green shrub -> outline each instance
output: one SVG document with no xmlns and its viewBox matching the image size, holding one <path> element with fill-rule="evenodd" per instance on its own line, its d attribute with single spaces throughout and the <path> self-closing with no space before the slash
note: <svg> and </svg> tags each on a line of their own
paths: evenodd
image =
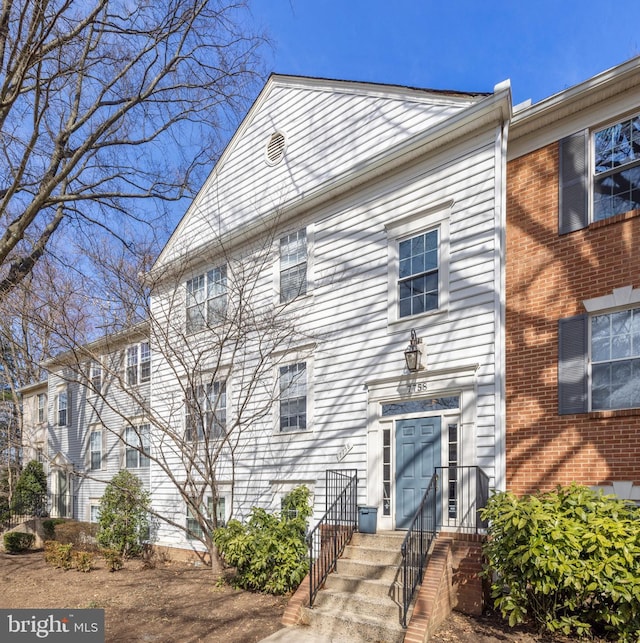
<svg viewBox="0 0 640 643">
<path fill-rule="evenodd" d="M 66 544 L 71 544 L 80 549 L 86 549 L 97 548 L 97 544 L 96 537 L 98 529 L 98 525 L 93 523 L 70 520 L 55 519 L 51 521 L 54 526 L 54 537 L 58 542 Z"/>
<path fill-rule="evenodd" d="M 577 485 L 572 485 L 555 491 L 518 498 L 511 493 L 499 493 L 491 497 L 482 517 L 489 521 L 489 539 L 485 547 L 488 564 L 485 575 L 493 577 L 492 592 L 496 606 L 511 625 L 532 619 L 551 632 L 559 631 L 584 637 L 600 632 L 607 632 L 625 641 L 640 641 L 640 517 L 636 508 L 630 504 Z"/>
<path fill-rule="evenodd" d="M 291 591 L 298 587 L 308 571 L 308 554 L 305 540 L 306 520 L 312 514 L 309 502 L 309 491 L 304 485 L 293 490 L 282 502 L 282 514 L 270 514 L 263 509 L 254 507 L 246 525 L 232 519 L 227 526 L 216 530 L 214 534 L 214 541 L 223 559 L 238 570 L 235 581 L 239 587 L 276 594 L 283 594 Z"/>
<path fill-rule="evenodd" d="M 107 564 L 109 571 L 114 572 L 119 570 L 123 568 L 123 557 L 120 551 L 113 549 L 106 548 L 102 550 L 102 554 L 104 559 Z"/>
<path fill-rule="evenodd" d="M 47 519 L 42 522 L 42 524 L 45 540 L 54 540 L 56 537 L 56 526 L 65 522 L 63 519 Z"/>
<path fill-rule="evenodd" d="M 100 507 L 97 539 L 99 544 L 105 548 L 117 550 L 124 558 L 142 554 L 144 541 L 147 537 L 149 526 L 148 518 L 150 507 L 149 495 L 144 489 L 142 482 L 137 476 L 126 470 L 121 470 L 111 481 L 107 486 L 101 500 Z"/>
<path fill-rule="evenodd" d="M 90 572 L 93 567 L 94 557 L 92 553 L 87 551 L 72 551 L 72 566 L 79 571 L 87 573 Z"/>
<path fill-rule="evenodd" d="M 32 548 L 35 541 L 35 536 L 32 534 L 21 532 L 8 532 L 4 534 L 4 548 L 7 553 L 19 553 Z"/>
<path fill-rule="evenodd" d="M 12 508 L 15 513 L 32 515 L 33 516 L 42 516 L 46 515 L 46 511 L 47 497 L 46 499 L 47 488 L 46 475 L 42 463 L 32 460 L 26 464 L 17 482 L 12 501 Z"/>
<path fill-rule="evenodd" d="M 44 547 L 45 562 L 55 567 L 67 570 L 73 568 L 73 543 L 68 543 L 64 544 L 56 541 L 46 541 Z"/>
</svg>

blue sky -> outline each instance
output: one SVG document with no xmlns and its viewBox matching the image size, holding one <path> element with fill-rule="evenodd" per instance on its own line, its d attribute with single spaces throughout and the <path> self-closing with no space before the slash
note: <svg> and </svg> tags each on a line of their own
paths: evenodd
<svg viewBox="0 0 640 643">
<path fill-rule="evenodd" d="M 535 102 L 640 54 L 640 32 L 637 28 L 640 6 L 638 0 L 595 1 L 591 0 L 363 0 L 251 0 L 254 20 L 268 31 L 274 43 L 274 52 L 265 51 L 268 70 L 280 73 L 406 85 L 427 88 L 490 92 L 501 80 L 511 79 L 514 104 L 530 98 Z"/>
</svg>

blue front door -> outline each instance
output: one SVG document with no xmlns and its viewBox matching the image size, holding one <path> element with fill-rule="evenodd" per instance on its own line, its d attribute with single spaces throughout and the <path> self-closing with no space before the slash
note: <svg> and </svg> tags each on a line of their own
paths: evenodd
<svg viewBox="0 0 640 643">
<path fill-rule="evenodd" d="M 441 443 L 441 417 L 430 417 L 407 420 L 397 420 L 396 425 L 396 528 L 401 529 L 408 528 L 431 479 L 434 473 L 435 467 L 440 466 Z"/>
</svg>

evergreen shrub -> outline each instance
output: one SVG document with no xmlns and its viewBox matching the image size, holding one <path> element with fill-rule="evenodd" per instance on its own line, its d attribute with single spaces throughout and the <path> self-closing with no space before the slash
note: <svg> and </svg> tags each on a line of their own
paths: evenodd
<svg viewBox="0 0 640 643">
<path fill-rule="evenodd" d="M 308 518 L 311 514 L 310 493 L 305 485 L 296 488 L 283 499 L 281 513 L 270 514 L 262 508 L 254 507 L 246 524 L 232 519 L 227 526 L 215 530 L 213 535 L 214 541 L 224 561 L 236 568 L 235 584 L 240 588 L 276 594 L 284 594 L 295 590 L 308 572 L 308 553 L 305 537 Z"/>
<path fill-rule="evenodd" d="M 531 618 L 548 631 L 587 637 L 597 634 L 608 634 L 622 641 L 640 641 L 640 516 L 637 508 L 629 503 L 575 484 L 549 492 L 517 497 L 510 492 L 498 493 L 491 497 L 482 515 L 489 523 L 489 538 L 484 550 L 489 564 L 484 573 L 493 580 L 492 593 L 495 605 L 512 626 Z"/>
</svg>

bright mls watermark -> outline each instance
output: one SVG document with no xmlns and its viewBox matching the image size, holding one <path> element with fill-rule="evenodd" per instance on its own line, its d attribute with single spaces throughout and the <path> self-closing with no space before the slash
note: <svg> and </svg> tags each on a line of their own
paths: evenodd
<svg viewBox="0 0 640 643">
<path fill-rule="evenodd" d="M 51 609 L 0 609 L 0 641 L 10 643 L 26 643 L 42 641 L 49 643 L 104 643 L 105 639 L 104 622 L 104 609 L 77 609 L 73 610 Z"/>
</svg>

